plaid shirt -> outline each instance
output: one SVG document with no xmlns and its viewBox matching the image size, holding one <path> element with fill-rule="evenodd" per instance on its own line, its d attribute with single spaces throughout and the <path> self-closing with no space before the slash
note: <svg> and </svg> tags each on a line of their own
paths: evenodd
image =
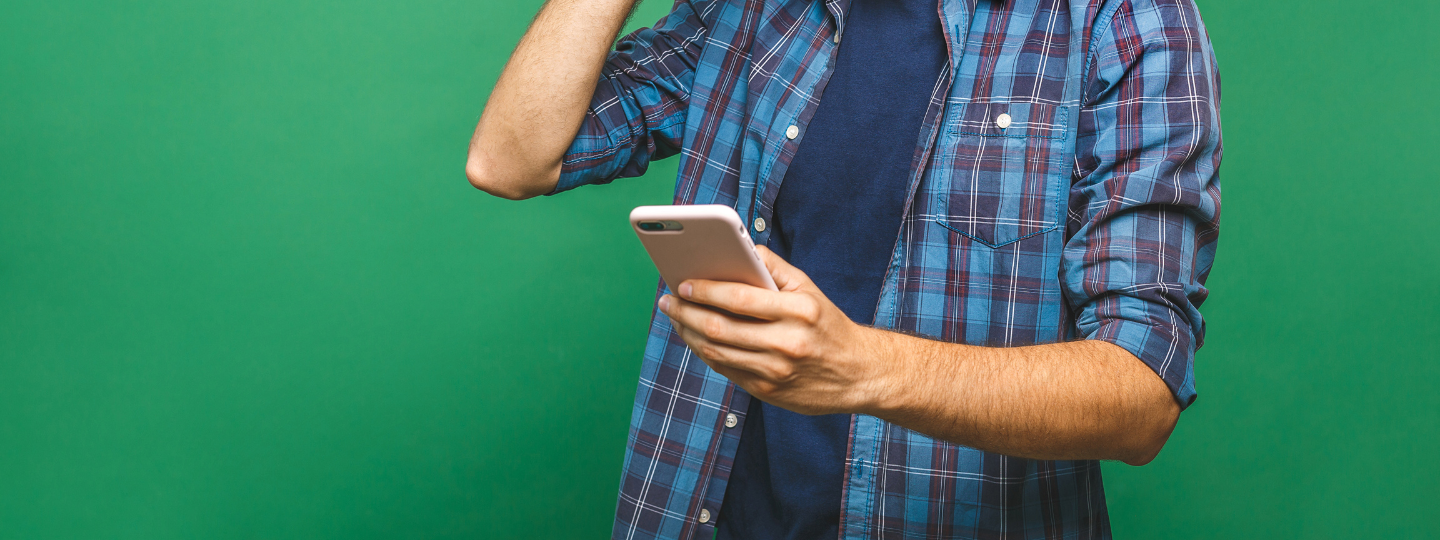
<svg viewBox="0 0 1440 540">
<path fill-rule="evenodd" d="M 1218 74 L 1204 27 L 1192 0 L 937 0 L 951 61 L 934 87 L 914 153 L 903 222 L 874 224 L 896 229 L 897 239 L 878 303 L 877 325 L 951 342 L 1008 347 L 1083 339 L 1106 340 L 1134 353 L 1163 379 L 1183 407 L 1194 401 L 1193 358 L 1205 331 L 1199 307 L 1216 248 L 1220 195 L 1217 171 L 1221 159 Z M 680 155 L 675 204 L 729 204 L 749 223 L 755 244 L 766 244 L 774 200 L 830 77 L 850 0 L 678 0 L 668 17 L 621 40 L 609 58 L 588 114 L 568 154 L 556 192 L 643 173 L 651 160 Z M 939 441 L 871 416 L 852 415 L 840 528 L 841 538 L 1106 538 L 1110 533 L 1098 461 L 1030 461 Z M 633 411 L 613 536 L 619 540 L 711 537 L 751 397 L 692 355 L 663 314 L 654 312 Z"/>
</svg>

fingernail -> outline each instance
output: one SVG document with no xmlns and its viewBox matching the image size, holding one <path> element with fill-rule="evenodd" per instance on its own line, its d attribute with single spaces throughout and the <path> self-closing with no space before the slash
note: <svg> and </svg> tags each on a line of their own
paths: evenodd
<svg viewBox="0 0 1440 540">
<path fill-rule="evenodd" d="M 668 312 L 670 305 L 670 295 L 663 295 L 660 299 L 658 303 L 660 310 Z"/>
<path fill-rule="evenodd" d="M 690 297 L 693 288 L 691 284 L 686 282 L 679 285 L 679 292 L 682 297 Z"/>
</svg>

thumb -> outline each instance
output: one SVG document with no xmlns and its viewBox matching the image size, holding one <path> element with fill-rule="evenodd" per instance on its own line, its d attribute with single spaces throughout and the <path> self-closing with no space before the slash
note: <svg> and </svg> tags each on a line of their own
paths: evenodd
<svg viewBox="0 0 1440 540">
<path fill-rule="evenodd" d="M 817 290 L 817 288 L 806 274 L 764 246 L 756 246 L 755 250 L 769 271 L 778 289 L 783 292 L 792 292 L 806 290 Z"/>
</svg>

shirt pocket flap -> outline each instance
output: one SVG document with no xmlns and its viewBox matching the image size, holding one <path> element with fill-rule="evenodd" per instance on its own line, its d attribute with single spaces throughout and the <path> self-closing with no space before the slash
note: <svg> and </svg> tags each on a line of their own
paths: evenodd
<svg viewBox="0 0 1440 540">
<path fill-rule="evenodd" d="M 950 123 L 950 132 L 955 134 L 988 137 L 1059 139 L 1065 139 L 1068 125 L 1068 108 L 1051 103 L 1028 101 L 989 101 L 972 103 L 965 106 L 959 119 Z"/>
</svg>

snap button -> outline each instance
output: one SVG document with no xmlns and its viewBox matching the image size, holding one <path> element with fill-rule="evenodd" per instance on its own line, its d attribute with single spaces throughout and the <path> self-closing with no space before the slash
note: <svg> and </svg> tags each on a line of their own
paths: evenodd
<svg viewBox="0 0 1440 540">
<path fill-rule="evenodd" d="M 996 122 L 997 126 L 1001 129 L 1006 129 L 1011 125 L 1012 121 L 1012 117 L 1004 112 L 997 117 Z"/>
</svg>

